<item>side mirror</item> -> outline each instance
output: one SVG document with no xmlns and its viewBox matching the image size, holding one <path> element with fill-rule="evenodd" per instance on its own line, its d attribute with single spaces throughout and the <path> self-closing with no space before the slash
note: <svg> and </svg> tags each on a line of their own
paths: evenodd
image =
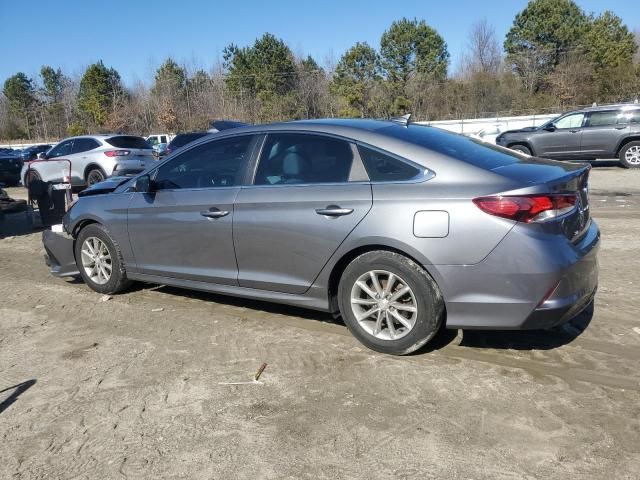
<svg viewBox="0 0 640 480">
<path fill-rule="evenodd" d="M 137 178 L 134 184 L 135 191 L 142 193 L 152 193 L 154 190 L 154 186 L 149 174 L 145 174 Z"/>
<path fill-rule="evenodd" d="M 39 160 L 46 160 L 47 158 L 47 156 L 45 152 L 42 152 L 38 153 L 36 158 Z"/>
<path fill-rule="evenodd" d="M 549 125 L 545 127 L 544 126 L 544 130 L 548 131 L 549 132 L 554 132 L 556 129 L 557 128 L 553 125 Z"/>
</svg>

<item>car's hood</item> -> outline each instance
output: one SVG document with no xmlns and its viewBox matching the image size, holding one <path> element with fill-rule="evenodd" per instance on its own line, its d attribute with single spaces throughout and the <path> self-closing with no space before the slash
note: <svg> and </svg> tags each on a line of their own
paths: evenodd
<svg viewBox="0 0 640 480">
<path fill-rule="evenodd" d="M 79 198 L 80 197 L 104 194 L 111 193 L 118 187 L 127 181 L 131 180 L 131 177 L 119 176 L 114 176 L 116 177 L 111 177 L 106 180 L 102 182 L 96 183 L 90 186 L 86 189 L 78 193 Z"/>
<path fill-rule="evenodd" d="M 502 133 L 502 135 L 513 133 L 529 132 L 533 131 L 538 130 L 539 127 L 523 127 L 525 128 L 518 129 L 508 130 Z"/>
</svg>

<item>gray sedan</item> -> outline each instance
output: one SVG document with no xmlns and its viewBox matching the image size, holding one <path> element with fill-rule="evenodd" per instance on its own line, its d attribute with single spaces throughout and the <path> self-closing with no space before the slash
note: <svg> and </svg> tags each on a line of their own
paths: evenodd
<svg viewBox="0 0 640 480">
<path fill-rule="evenodd" d="M 44 231 L 47 260 L 56 276 L 79 275 L 96 292 L 112 294 L 125 290 L 131 281 L 165 284 L 340 313 L 351 332 L 367 347 L 390 354 L 406 354 L 421 348 L 443 325 L 449 328 L 518 329 L 547 328 L 569 320 L 590 303 L 596 291 L 599 230 L 589 213 L 587 186 L 589 166 L 543 160 L 430 127 L 387 121 L 361 120 L 315 120 L 239 128 L 207 136 L 172 155 L 134 179 L 115 178 L 88 188 L 67 214 L 59 233 Z"/>
</svg>

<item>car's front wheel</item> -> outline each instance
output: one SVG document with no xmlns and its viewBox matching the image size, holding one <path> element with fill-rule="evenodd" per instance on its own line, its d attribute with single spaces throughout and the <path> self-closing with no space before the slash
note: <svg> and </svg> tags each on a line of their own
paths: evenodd
<svg viewBox="0 0 640 480">
<path fill-rule="evenodd" d="M 81 230 L 75 242 L 75 255 L 77 266 L 84 281 L 94 291 L 105 294 L 114 294 L 120 292 L 128 287 L 131 282 L 127 279 L 121 252 L 118 245 L 110 236 L 105 227 L 99 224 L 91 224 Z"/>
<path fill-rule="evenodd" d="M 622 165 L 626 168 L 640 168 L 640 141 L 632 141 L 625 145 L 621 150 L 619 154 L 619 159 Z"/>
<path fill-rule="evenodd" d="M 363 254 L 354 259 L 346 268 L 342 275 L 339 285 L 338 299 L 341 313 L 346 325 L 355 337 L 368 347 L 376 351 L 396 355 L 405 355 L 417 350 L 427 343 L 438 331 L 444 315 L 444 302 L 435 282 L 426 271 L 410 259 L 398 253 L 386 251 L 371 251 Z"/>
<path fill-rule="evenodd" d="M 531 151 L 527 146 L 518 144 L 517 145 L 513 145 L 510 147 L 509 148 L 515 151 L 526 154 L 527 155 L 531 155 Z"/>
</svg>

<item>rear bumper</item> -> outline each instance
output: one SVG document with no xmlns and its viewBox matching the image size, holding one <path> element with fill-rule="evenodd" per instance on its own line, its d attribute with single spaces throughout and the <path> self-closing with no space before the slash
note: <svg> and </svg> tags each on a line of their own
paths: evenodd
<svg viewBox="0 0 640 480">
<path fill-rule="evenodd" d="M 48 229 L 43 231 L 42 238 L 43 244 L 46 252 L 44 257 L 46 264 L 50 267 L 52 275 L 60 277 L 78 276 L 79 272 L 76 263 L 74 253 L 74 239 L 69 235 L 61 233 L 57 233 Z"/>
<path fill-rule="evenodd" d="M 464 266 L 427 266 L 440 286 L 446 303 L 448 328 L 524 330 L 549 328 L 564 323 L 580 313 L 593 299 L 598 285 L 598 267 L 597 256 L 600 234 L 597 224 L 592 221 L 585 235 L 576 246 L 559 235 L 533 234 L 525 228 L 512 230 L 485 260 L 476 265 Z"/>
</svg>

